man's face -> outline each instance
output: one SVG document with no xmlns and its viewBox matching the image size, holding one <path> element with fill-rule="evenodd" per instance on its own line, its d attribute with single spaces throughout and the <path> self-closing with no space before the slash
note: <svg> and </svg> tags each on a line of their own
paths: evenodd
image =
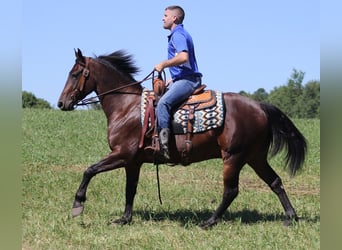
<svg viewBox="0 0 342 250">
<path fill-rule="evenodd" d="M 175 11 L 170 10 L 166 9 L 168 10 L 165 10 L 163 20 L 163 27 L 164 29 L 168 29 L 171 30 L 177 18 Z"/>
</svg>

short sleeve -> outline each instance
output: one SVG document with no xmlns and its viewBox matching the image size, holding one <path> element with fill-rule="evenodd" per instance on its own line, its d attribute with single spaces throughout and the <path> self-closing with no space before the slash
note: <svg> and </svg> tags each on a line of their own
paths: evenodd
<svg viewBox="0 0 342 250">
<path fill-rule="evenodd" d="M 172 41 L 173 45 L 175 48 L 177 53 L 184 51 L 188 52 L 189 50 L 188 46 L 187 45 L 187 41 L 185 35 L 179 32 L 175 32 L 172 36 Z"/>
</svg>

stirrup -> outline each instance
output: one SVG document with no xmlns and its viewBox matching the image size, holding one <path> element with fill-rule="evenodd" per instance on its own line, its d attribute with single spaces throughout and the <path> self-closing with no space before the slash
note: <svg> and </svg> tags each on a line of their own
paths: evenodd
<svg viewBox="0 0 342 250">
<path fill-rule="evenodd" d="M 144 151 L 149 154 L 155 154 L 160 151 L 158 150 L 157 149 L 157 148 L 153 146 L 148 146 L 144 148 Z"/>
</svg>

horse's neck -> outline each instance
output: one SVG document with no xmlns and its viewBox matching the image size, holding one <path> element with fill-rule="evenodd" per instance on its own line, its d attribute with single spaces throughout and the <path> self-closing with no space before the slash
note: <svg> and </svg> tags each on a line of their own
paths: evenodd
<svg viewBox="0 0 342 250">
<path fill-rule="evenodd" d="M 114 116 L 117 117 L 121 117 L 126 115 L 130 113 L 133 108 L 140 104 L 140 101 L 142 93 L 142 87 L 139 85 L 133 86 L 122 88 L 119 86 L 112 86 L 111 88 L 107 88 L 102 92 L 102 94 L 112 90 L 114 91 L 106 94 L 100 99 L 103 111 L 106 115 L 107 119 L 109 119 Z M 101 95 L 101 93 L 97 94 Z"/>
<path fill-rule="evenodd" d="M 124 110 L 127 113 L 132 105 L 136 105 L 139 101 L 142 93 L 142 88 L 140 84 L 134 84 L 135 80 L 128 76 L 123 75 L 110 69 L 106 67 L 102 67 L 101 69 L 95 68 L 94 71 L 102 73 L 97 74 L 95 78 L 96 84 L 96 88 L 95 92 L 99 97 L 102 107 L 108 119 L 114 115 L 115 116 Z M 96 68 L 99 64 L 95 64 Z"/>
</svg>

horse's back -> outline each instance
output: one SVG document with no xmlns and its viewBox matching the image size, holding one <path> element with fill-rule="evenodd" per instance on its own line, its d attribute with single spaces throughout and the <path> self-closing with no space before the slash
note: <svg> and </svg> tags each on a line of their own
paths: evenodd
<svg viewBox="0 0 342 250">
<path fill-rule="evenodd" d="M 257 126 L 265 126 L 267 122 L 267 117 L 265 113 L 261 107 L 259 102 L 247 97 L 236 93 L 227 92 L 222 94 L 223 96 L 226 113 L 226 122 L 233 122 L 238 125 L 243 125 L 249 127 L 249 124 L 254 127 Z"/>
</svg>

